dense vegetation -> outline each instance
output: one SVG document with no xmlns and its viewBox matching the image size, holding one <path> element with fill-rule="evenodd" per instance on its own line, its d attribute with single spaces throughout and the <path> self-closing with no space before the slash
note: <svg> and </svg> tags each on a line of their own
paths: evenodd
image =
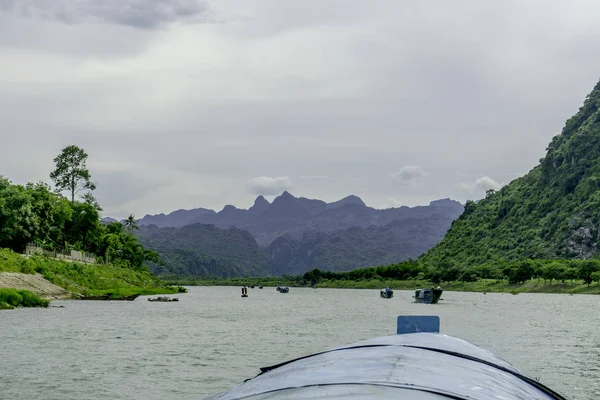
<svg viewBox="0 0 600 400">
<path fill-rule="evenodd" d="M 213 225 L 199 224 L 195 224 L 177 228 L 158 228 L 154 225 L 140 228 L 136 234 L 143 245 L 148 247 L 160 254 L 160 263 L 153 262 L 149 265 L 156 274 L 169 275 L 221 276 L 225 277 L 242 276 L 263 276 L 272 274 L 274 270 L 273 265 L 268 256 L 257 244 L 253 237 L 246 231 L 232 227 L 228 229 L 220 229 Z"/>
<path fill-rule="evenodd" d="M 0 175 L 0 272 L 39 273 L 51 282 L 76 293 L 118 292 L 129 293 L 169 293 L 177 290 L 168 288 L 148 270 L 147 262 L 158 261 L 158 254 L 144 248 L 133 233 L 138 228 L 133 214 L 123 222 L 100 223 L 99 213 L 102 209 L 92 194 L 96 186 L 91 180 L 91 176 L 85 165 L 87 154 L 77 146 L 68 146 L 55 158 L 56 168 L 50 175 L 55 184 L 55 190 L 43 182 L 16 185 Z M 73 249 L 92 256 L 91 263 L 69 262 L 59 260 L 53 257 L 60 253 L 69 255 Z M 41 247 L 45 255 L 31 255 L 26 258 L 21 255 L 30 244 Z M 70 200 L 59 193 L 66 190 L 70 195 Z M 87 191 L 77 198 L 81 190 Z"/>
<path fill-rule="evenodd" d="M 16 307 L 48 307 L 50 301 L 41 299 L 33 293 L 26 290 L 6 289 L 0 288 L 0 310 L 5 309 L 12 309 Z"/>
<path fill-rule="evenodd" d="M 169 287 L 150 272 L 142 269 L 135 269 L 122 267 L 110 264 L 101 265 L 78 263 L 63 261 L 41 256 L 24 257 L 7 249 L 0 249 L 0 272 L 39 273 L 47 280 L 73 293 L 86 294 L 115 293 L 126 294 L 137 293 L 144 294 L 167 293 L 175 293 L 177 289 Z"/>
<path fill-rule="evenodd" d="M 293 276 L 252 278 L 220 279 L 201 279 L 174 277 L 167 279 L 172 284 L 246 286 L 254 285 L 275 286 L 279 285 L 339 288 L 367 288 L 374 289 L 389 286 L 395 289 L 413 289 L 435 285 L 442 285 L 445 290 L 483 291 L 538 292 L 600 293 L 600 261 L 590 260 L 521 260 L 492 265 L 483 265 L 466 268 L 461 267 L 441 268 L 426 266 L 415 260 L 410 260 L 398 264 L 353 270 L 346 272 L 334 272 L 315 269 L 302 275 Z"/>
<path fill-rule="evenodd" d="M 600 129 L 600 82 L 588 96 L 577 114 L 568 120 L 562 132 L 553 138 L 548 147 L 546 156 L 525 176 L 515 180 L 497 191 L 490 190 L 484 199 L 478 202 L 468 201 L 462 214 L 454 223 L 442 242 L 420 259 L 424 264 L 447 268 L 455 266 L 469 266 L 503 262 L 507 260 L 542 259 L 598 259 L 598 242 L 600 238 Z"/>
<path fill-rule="evenodd" d="M 25 185 L 12 184 L 7 178 L 0 176 L 0 248 L 7 248 L 22 253 L 31 242 L 49 251 L 63 251 L 77 250 L 94 254 L 100 263 L 109 261 L 113 264 L 135 269 L 144 269 L 144 262 L 148 260 L 157 260 L 157 253 L 144 249 L 132 232 L 137 227 L 132 215 L 125 223 L 115 222 L 108 224 L 100 223 L 99 213 L 101 209 L 90 191 L 84 194 L 81 200 L 76 200 L 75 195 L 80 187 L 91 189 L 96 186 L 86 181 L 77 183 L 82 176 L 89 181 L 90 175 L 85 166 L 86 154 L 74 146 L 68 146 L 56 160 L 63 162 L 74 151 L 77 156 L 75 165 L 58 165 L 56 170 L 51 174 L 55 179 L 62 179 L 56 189 L 63 190 L 64 181 L 75 183 L 70 187 L 71 201 L 53 190 L 45 183 L 29 183 Z M 71 175 L 64 177 L 69 171 Z"/>
</svg>

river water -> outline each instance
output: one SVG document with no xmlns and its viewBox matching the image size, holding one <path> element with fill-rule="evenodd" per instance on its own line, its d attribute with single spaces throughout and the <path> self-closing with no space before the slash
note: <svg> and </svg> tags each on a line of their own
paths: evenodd
<svg viewBox="0 0 600 400">
<path fill-rule="evenodd" d="M 289 294 L 280 294 L 274 288 L 248 289 L 249 298 L 240 298 L 240 287 L 191 287 L 189 293 L 178 295 L 180 302 L 164 303 L 148 302 L 145 296 L 131 302 L 109 301 L 53 301 L 51 305 L 65 308 L 0 310 L 0 400 L 33 399 L 79 400 L 92 399 L 199 399 L 225 390 L 257 374 L 260 367 L 376 336 L 395 334 L 397 315 L 440 315 L 441 332 L 468 340 L 494 352 L 518 368 L 573 400 L 600 399 L 600 296 L 543 294 L 493 294 L 445 292 L 439 305 L 411 304 L 411 291 L 395 291 L 393 299 L 380 299 L 377 290 L 325 289 L 291 288 Z"/>
</svg>

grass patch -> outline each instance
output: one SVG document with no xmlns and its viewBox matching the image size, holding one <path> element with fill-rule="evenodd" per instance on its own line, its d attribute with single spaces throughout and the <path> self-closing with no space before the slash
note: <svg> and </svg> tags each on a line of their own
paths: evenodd
<svg viewBox="0 0 600 400">
<path fill-rule="evenodd" d="M 0 309 L 10 309 L 16 307 L 48 307 L 50 301 L 42 299 L 33 293 L 27 290 L 7 289 L 0 289 Z"/>
<path fill-rule="evenodd" d="M 119 296 L 137 294 L 148 295 L 177 293 L 179 289 L 168 286 L 161 280 L 147 270 L 137 270 L 110 265 L 96 264 L 88 264 L 52 259 L 41 256 L 24 257 L 7 249 L 0 249 L 0 272 L 39 273 L 46 279 L 54 284 L 74 293 L 89 295 L 97 295 L 107 293 L 113 293 Z"/>
</svg>

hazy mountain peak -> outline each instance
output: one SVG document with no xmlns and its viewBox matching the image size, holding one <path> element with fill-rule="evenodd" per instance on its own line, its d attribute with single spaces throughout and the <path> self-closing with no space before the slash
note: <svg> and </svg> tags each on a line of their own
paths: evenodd
<svg viewBox="0 0 600 400">
<path fill-rule="evenodd" d="M 453 200 L 449 198 L 443 198 L 445 199 L 440 199 L 432 201 L 428 204 L 431 206 L 445 206 L 443 207 L 450 206 L 461 206 L 463 205 L 459 202 L 455 200 Z"/>
<path fill-rule="evenodd" d="M 341 207 L 348 205 L 357 205 L 362 207 L 366 207 L 366 205 L 361 198 L 355 195 L 349 195 L 337 201 L 333 202 L 327 204 L 327 209 L 331 209 Z"/>
<path fill-rule="evenodd" d="M 226 205 L 219 213 L 219 214 L 222 213 L 231 212 L 237 210 L 237 208 L 235 206 L 231 205 Z"/>
<path fill-rule="evenodd" d="M 255 200 L 253 205 L 254 206 L 250 207 L 249 211 L 256 213 L 265 211 L 270 205 L 270 203 L 261 195 L 259 195 Z"/>
</svg>

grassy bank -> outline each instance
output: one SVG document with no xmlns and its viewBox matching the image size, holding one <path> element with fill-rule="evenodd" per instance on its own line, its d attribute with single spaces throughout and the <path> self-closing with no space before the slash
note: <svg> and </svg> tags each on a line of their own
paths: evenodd
<svg viewBox="0 0 600 400">
<path fill-rule="evenodd" d="M 286 286 L 295 287 L 308 286 L 302 282 L 302 277 L 282 277 L 246 278 L 234 278 L 212 279 L 208 279 L 189 277 L 161 277 L 168 285 L 195 286 L 276 286 Z"/>
<path fill-rule="evenodd" d="M 16 307 L 48 307 L 50 301 L 41 299 L 33 293 L 29 291 L 25 290 L 7 289 L 0 289 L 0 310 L 5 309 L 12 309 Z"/>
<path fill-rule="evenodd" d="M 117 296 L 129 295 L 137 293 L 144 295 L 177 293 L 178 289 L 167 285 L 148 271 L 120 267 L 112 265 L 88 264 L 69 262 L 38 256 L 33 256 L 26 258 L 21 255 L 6 249 L 0 249 L 0 272 L 39 273 L 47 280 L 73 293 L 96 295 L 107 293 L 112 293 Z"/>
<path fill-rule="evenodd" d="M 580 294 L 600 294 L 600 285 L 594 284 L 589 286 L 581 281 L 576 281 L 564 283 L 555 283 L 551 284 L 540 279 L 529 280 L 522 284 L 510 284 L 506 281 L 481 279 L 475 282 L 446 282 L 440 285 L 445 291 L 480 292 L 535 293 L 557 293 Z M 393 289 L 400 290 L 412 290 L 420 288 L 437 287 L 438 285 L 427 281 L 409 280 L 375 280 L 368 280 L 353 281 L 343 280 L 330 280 L 322 281 L 316 285 L 317 287 L 328 288 L 378 289 L 388 286 Z"/>
<path fill-rule="evenodd" d="M 500 281 L 489 279 L 481 279 L 475 282 L 445 282 L 440 285 L 446 291 L 481 292 L 538 293 L 598 294 L 600 294 L 600 285 L 596 283 L 589 286 L 581 281 L 576 280 L 563 283 L 544 281 L 540 279 L 529 280 L 522 284 L 509 284 L 506 280 Z M 275 278 L 269 277 L 267 278 L 203 279 L 183 278 L 170 278 L 165 280 L 169 283 L 190 286 L 277 286 L 282 285 L 294 287 L 306 287 L 311 286 L 299 277 L 293 277 Z M 418 280 L 388 280 L 373 279 L 369 280 L 323 280 L 315 285 L 320 288 L 380 289 L 387 286 L 395 290 L 412 290 L 420 288 L 437 287 L 438 285 L 428 281 Z"/>
</svg>

